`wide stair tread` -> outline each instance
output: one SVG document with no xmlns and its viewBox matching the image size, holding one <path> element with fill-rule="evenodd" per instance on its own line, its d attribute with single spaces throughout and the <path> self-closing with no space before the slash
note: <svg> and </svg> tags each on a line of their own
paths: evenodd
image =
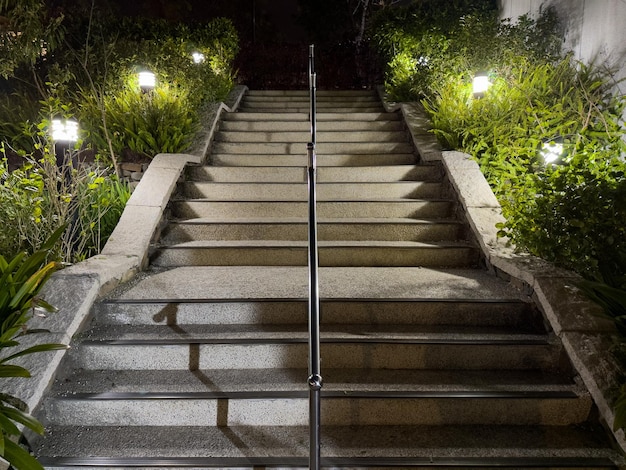
<svg viewBox="0 0 626 470">
<path fill-rule="evenodd" d="M 213 393 L 217 396 L 234 392 L 249 392 L 252 398 L 255 392 L 302 392 L 308 390 L 306 369 L 294 369 L 276 368 L 268 373 L 268 369 L 218 369 L 191 371 L 187 370 L 132 370 L 98 369 L 88 370 L 78 369 L 63 377 L 53 390 L 54 397 L 71 398 L 81 394 L 85 395 L 126 393 L 145 394 L 188 394 Z M 537 370 L 414 370 L 325 368 L 323 393 L 356 391 L 367 392 L 404 392 L 418 396 L 463 394 L 467 396 L 494 395 L 512 393 L 570 392 L 581 390 L 580 385 L 575 384 L 571 372 L 558 374 Z M 199 380 L 199 376 L 206 376 L 207 380 Z"/>
<path fill-rule="evenodd" d="M 317 169 L 317 183 L 338 182 L 342 183 L 353 182 L 385 182 L 437 180 L 441 179 L 441 171 L 438 165 L 419 164 L 421 165 L 397 165 L 381 167 L 377 166 L 362 166 L 355 168 L 340 166 L 336 167 L 322 166 Z M 187 171 L 187 181 L 211 181 L 225 183 L 274 183 L 278 182 L 289 183 L 304 183 L 306 179 L 306 173 L 304 167 L 278 167 L 274 166 L 264 167 L 258 166 L 248 167 L 206 166 L 208 165 L 190 167 Z"/>
<path fill-rule="evenodd" d="M 371 467 L 390 468 L 406 467 L 487 468 L 507 466 L 517 468 L 616 468 L 611 459 L 615 457 L 615 453 L 605 448 L 600 429 L 585 427 L 540 426 L 504 426 L 454 425 L 445 426 L 327 426 L 322 438 L 322 462 L 323 466 L 360 468 Z M 128 466 L 149 468 L 162 463 L 183 467 L 205 468 L 209 466 L 227 468 L 269 466 L 306 468 L 308 464 L 308 446 L 307 427 L 200 427 L 183 426 L 175 427 L 125 426 L 119 427 L 60 427 L 51 427 L 50 438 L 41 449 L 43 453 L 61 457 L 44 459 L 46 466 L 67 464 L 88 465 L 93 461 L 118 468 Z"/>
</svg>

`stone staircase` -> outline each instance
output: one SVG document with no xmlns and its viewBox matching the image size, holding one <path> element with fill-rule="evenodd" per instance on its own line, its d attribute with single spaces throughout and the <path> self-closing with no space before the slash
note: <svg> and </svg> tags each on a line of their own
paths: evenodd
<svg viewBox="0 0 626 470">
<path fill-rule="evenodd" d="M 375 94 L 365 92 L 318 92 L 318 201 L 322 330 L 322 462 L 325 467 L 518 468 L 616 468 L 609 440 L 597 421 L 595 407 L 555 336 L 547 330 L 542 316 L 522 294 L 484 269 L 438 164 L 419 163 L 398 113 L 385 113 Z M 169 205 L 169 218 L 154 249 L 150 269 L 96 305 L 91 326 L 75 341 L 58 378 L 38 414 L 48 427 L 46 438 L 31 440 L 35 452 L 48 468 L 177 468 L 306 467 L 308 462 L 307 313 L 307 190 L 305 172 L 308 131 L 308 94 L 300 92 L 250 92 L 237 112 L 225 115 L 212 148 L 211 165 L 191 168 Z"/>
</svg>

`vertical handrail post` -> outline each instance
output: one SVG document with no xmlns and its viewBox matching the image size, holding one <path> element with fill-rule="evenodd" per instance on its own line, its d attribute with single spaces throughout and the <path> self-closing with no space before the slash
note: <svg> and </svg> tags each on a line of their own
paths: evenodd
<svg viewBox="0 0 626 470">
<path fill-rule="evenodd" d="M 319 470 L 320 466 L 321 443 L 320 439 L 321 417 L 321 395 L 322 381 L 320 365 L 320 324 L 319 301 L 318 258 L 316 200 L 316 155 L 315 151 L 316 139 L 316 76 L 314 68 L 314 46 L 310 44 L 309 49 L 310 120 L 311 124 L 311 140 L 307 145 L 308 211 L 309 209 L 308 236 L 309 240 L 308 251 L 309 285 L 309 376 L 308 380 L 309 392 L 309 429 L 310 445 L 309 468 L 313 470 Z"/>
</svg>

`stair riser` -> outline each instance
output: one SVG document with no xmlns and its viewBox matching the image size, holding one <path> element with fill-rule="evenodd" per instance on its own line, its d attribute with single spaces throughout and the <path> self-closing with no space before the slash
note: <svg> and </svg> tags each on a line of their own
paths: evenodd
<svg viewBox="0 0 626 470">
<path fill-rule="evenodd" d="M 407 165 L 405 166 L 370 167 L 318 167 L 317 172 L 317 183 L 323 183 L 332 182 L 336 183 L 343 182 L 385 182 L 435 180 L 440 177 L 440 169 L 435 166 L 417 166 Z M 193 181 L 205 181 L 247 183 L 306 183 L 306 171 L 304 167 L 225 167 L 203 166 L 188 168 L 187 177 Z"/>
<path fill-rule="evenodd" d="M 305 152 L 298 155 L 288 155 L 234 154 L 215 153 L 211 155 L 211 160 L 214 165 L 241 167 L 269 166 L 284 167 L 293 167 L 306 168 L 307 162 L 307 158 Z M 416 163 L 417 159 L 413 153 L 404 153 L 402 154 L 372 154 L 350 155 L 346 154 L 336 155 L 317 155 L 317 167 L 330 166 L 334 167 L 339 166 L 354 167 L 380 165 L 382 166 L 391 165 L 411 165 Z"/>
<path fill-rule="evenodd" d="M 301 91 L 295 94 L 290 93 L 286 93 L 279 95 L 264 95 L 260 94 L 256 91 L 249 91 L 245 97 L 245 103 L 260 102 L 292 102 L 297 101 L 308 104 L 310 101 L 310 93 L 307 91 Z M 375 93 L 369 92 L 355 92 L 351 94 L 332 94 L 319 90 L 316 94 L 316 101 L 320 103 L 325 102 L 343 101 L 350 100 L 350 102 L 366 102 L 380 104 L 380 99 Z"/>
<path fill-rule="evenodd" d="M 175 243 L 193 240 L 308 240 L 308 225 L 305 221 L 297 224 L 293 223 L 271 224 L 267 223 L 259 224 L 246 224 L 242 223 L 230 224 L 225 223 L 205 224 L 170 224 L 162 235 L 162 242 L 167 243 Z M 356 241 L 430 241 L 455 240 L 461 233 L 460 225 L 454 223 L 444 224 L 377 224 L 373 223 L 335 224 L 329 224 L 321 222 L 318 226 L 318 241 L 333 240 Z"/>
<path fill-rule="evenodd" d="M 237 111 L 248 113 L 253 113 L 257 112 L 265 114 L 278 113 L 285 114 L 292 113 L 296 113 L 300 114 L 309 112 L 309 105 L 303 103 L 299 105 L 295 103 L 291 106 L 271 106 L 253 105 L 249 106 L 244 104 L 239 107 Z M 342 114 L 355 112 L 364 113 L 378 113 L 384 111 L 381 105 L 364 106 L 354 106 L 349 103 L 344 103 L 344 106 L 335 105 L 324 107 L 318 110 L 333 113 L 342 113 Z"/>
<path fill-rule="evenodd" d="M 454 302 L 340 302 L 322 301 L 320 308 L 322 315 L 322 332 L 325 325 L 344 324 L 386 325 L 393 324 L 420 325 L 445 325 L 518 327 L 522 331 L 528 331 L 538 322 L 534 315 L 528 312 L 524 304 L 519 302 L 507 303 L 467 303 L 462 301 Z M 287 301 L 283 302 L 213 302 L 182 303 L 98 303 L 96 315 L 99 323 L 122 325 L 151 325 L 155 324 L 182 325 L 214 324 L 218 325 L 257 324 L 270 325 L 299 324 L 305 326 L 308 321 L 308 302 Z"/>
<path fill-rule="evenodd" d="M 338 97 L 348 97 L 352 98 L 365 97 L 378 97 L 378 95 L 375 91 L 367 90 L 316 90 L 316 95 L 318 99 L 334 99 Z M 308 99 L 310 92 L 309 90 L 247 90 L 245 98 L 270 97 L 298 97 Z"/>
<path fill-rule="evenodd" d="M 355 154 L 359 155 L 372 154 L 390 154 L 394 153 L 409 154 L 414 151 L 413 146 L 405 142 L 389 142 L 367 143 L 359 142 L 337 143 L 333 143 L 321 142 L 316 147 L 316 153 L 319 155 L 342 154 Z M 306 156 L 306 141 L 303 143 L 235 143 L 215 142 L 212 147 L 213 153 L 260 155 L 301 155 Z"/>
<path fill-rule="evenodd" d="M 280 109 L 285 108 L 308 108 L 310 104 L 309 99 L 255 99 L 254 98 L 244 100 L 241 106 L 247 108 L 276 108 Z M 316 100 L 316 107 L 320 112 L 326 109 L 343 108 L 347 108 L 354 109 L 374 107 L 381 109 L 381 105 L 380 101 L 369 99 L 365 100 L 350 98 L 342 99 L 337 98 L 329 100 Z"/>
<path fill-rule="evenodd" d="M 295 112 L 284 112 L 280 110 L 265 113 L 261 112 L 243 112 L 239 110 L 235 113 L 227 113 L 223 115 L 223 121 L 227 122 L 236 121 L 277 121 L 292 122 L 296 121 L 309 123 L 309 112 L 308 108 L 299 113 Z M 364 112 L 362 109 L 357 112 L 351 110 L 347 112 L 341 112 L 324 110 L 324 112 L 318 112 L 316 116 L 318 123 L 329 121 L 333 122 L 338 121 L 362 121 L 366 122 L 377 121 L 401 121 L 401 114 L 381 112 L 377 110 L 373 112 Z"/>
<path fill-rule="evenodd" d="M 388 266 L 405 267 L 415 266 L 428 267 L 466 267 L 474 265 L 478 258 L 476 251 L 468 247 L 404 248 L 370 247 L 319 247 L 319 267 L 359 267 L 363 266 L 382 267 Z M 192 266 L 306 266 L 308 261 L 308 252 L 306 247 L 277 247 L 252 247 L 246 246 L 198 248 L 177 246 L 169 248 L 159 248 L 151 259 L 153 265 L 163 267 Z"/>
<path fill-rule="evenodd" d="M 437 369 L 504 370 L 552 370 L 559 358 L 559 349 L 551 345 L 427 344 L 325 344 L 321 347 L 322 367 L 345 368 Z M 216 369 L 247 369 L 302 368 L 305 372 L 308 362 L 308 347 L 307 343 L 295 344 L 272 344 L 146 345 L 98 345 L 84 343 L 72 356 L 75 366 L 90 369 L 145 370 L 187 370 L 195 367 L 201 370 Z"/>
<path fill-rule="evenodd" d="M 317 201 L 317 217 L 321 218 L 394 217 L 424 219 L 446 218 L 450 214 L 452 204 L 447 201 L 407 201 L 400 202 L 331 202 Z M 177 201 L 169 203 L 174 217 L 181 218 L 216 217 L 236 218 L 267 217 L 308 217 L 308 205 L 304 202 L 216 202 L 190 201 Z"/>
<path fill-rule="evenodd" d="M 279 121 L 259 121 L 232 120 L 220 122 L 219 131 L 238 132 L 300 132 L 310 136 L 310 123 L 308 120 L 302 121 Z M 318 140 L 327 132 L 344 132 L 342 133 L 365 131 L 404 131 L 404 124 L 400 121 L 367 121 L 359 120 L 347 121 L 320 121 L 316 126 Z"/>
<path fill-rule="evenodd" d="M 280 201 L 308 201 L 308 187 L 306 183 L 282 183 L 278 184 L 268 183 L 211 183 L 189 182 L 179 184 L 179 191 L 183 197 L 195 199 L 210 199 L 216 201 L 252 201 L 257 200 Z M 407 199 L 440 198 L 444 192 L 441 183 L 419 182 L 396 182 L 394 183 L 321 183 L 317 185 L 317 197 L 318 201 L 388 199 Z"/>
<path fill-rule="evenodd" d="M 464 426 L 452 425 L 439 427 L 343 427 L 325 426 L 321 433 L 323 468 L 382 469 L 407 468 L 460 470 L 464 469 L 513 468 L 518 470 L 578 468 L 588 470 L 603 470 L 620 468 L 610 463 L 621 461 L 617 453 L 604 447 L 596 435 L 604 432 L 595 426 L 588 429 L 558 426 L 531 429 L 525 426 Z M 185 468 L 257 469 L 262 468 L 308 468 L 309 443 L 308 426 L 272 427 L 182 427 L 160 428 L 152 426 L 82 427 L 57 427 L 39 443 L 43 456 L 76 456 L 81 470 L 86 470 L 90 462 L 86 455 L 96 456 L 91 464 L 97 468 L 109 459 L 109 468 L 132 468 L 153 469 L 162 468 L 164 459 L 178 470 Z M 46 468 L 65 463 L 48 457 L 45 462 Z M 125 462 L 123 456 L 139 458 Z M 126 453 L 120 457 L 120 449 Z"/>
<path fill-rule="evenodd" d="M 382 398 L 331 398 L 322 398 L 322 425 L 428 425 L 473 424 L 496 425 L 504 424 L 517 425 L 554 425 L 565 426 L 584 422 L 588 416 L 591 405 L 589 398 L 530 399 L 518 398 L 497 399 L 491 398 L 470 399 L 453 398 L 388 399 Z M 57 425 L 160 426 L 301 426 L 309 424 L 308 401 L 304 398 L 261 399 L 118 400 L 55 400 L 50 404 L 46 414 L 49 421 Z"/>
<path fill-rule="evenodd" d="M 311 136 L 310 132 L 292 132 L 279 130 L 272 132 L 259 132 L 245 131 L 241 132 L 227 131 L 218 132 L 215 137 L 215 142 L 234 143 L 252 143 L 256 144 L 265 143 L 301 142 L 305 143 L 311 141 Z M 319 147 L 323 149 L 325 143 L 364 142 L 372 143 L 401 142 L 407 142 L 407 134 L 403 131 L 354 131 L 350 132 L 334 131 L 332 132 L 317 132 L 316 137 L 316 142 Z"/>
</svg>

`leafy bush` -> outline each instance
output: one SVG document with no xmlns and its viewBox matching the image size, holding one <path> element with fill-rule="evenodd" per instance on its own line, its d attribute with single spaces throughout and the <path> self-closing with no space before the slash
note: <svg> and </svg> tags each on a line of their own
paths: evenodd
<svg viewBox="0 0 626 470">
<path fill-rule="evenodd" d="M 49 253 L 66 227 L 61 227 L 42 245 L 41 249 L 27 257 L 23 251 L 9 261 L 0 255 L 0 377 L 30 377 L 30 372 L 22 366 L 11 363 L 14 359 L 39 352 L 66 349 L 64 344 L 40 344 L 13 352 L 20 344 L 20 339 L 31 332 L 26 327 L 36 306 L 51 312 L 54 308 L 36 296 L 58 265 L 54 262 L 47 262 Z M 29 453 L 14 441 L 22 434 L 17 425 L 21 425 L 42 435 L 45 429 L 37 420 L 27 413 L 25 404 L 17 398 L 6 394 L 0 394 L 0 454 L 17 470 L 44 469 Z"/>
<path fill-rule="evenodd" d="M 54 54 L 42 55 L 41 49 L 34 48 L 41 56 L 27 59 L 17 49 L 18 44 L 0 36 L 0 49 L 16 60 L 10 68 L 15 77 L 5 74 L 6 79 L 0 90 L 0 136 L 14 148 L 32 152 L 28 132 L 24 132 L 32 123 L 62 115 L 72 114 L 80 118 L 81 130 L 85 136 L 84 144 L 102 158 L 110 161 L 119 174 L 118 162 L 126 153 L 150 156 L 160 152 L 179 152 L 185 149 L 198 125 L 200 108 L 204 103 L 225 98 L 234 84 L 232 65 L 239 46 L 237 33 L 230 20 L 219 18 L 207 23 L 190 26 L 171 24 L 165 21 L 133 18 L 121 21 L 93 3 L 92 10 L 74 9 L 65 17 L 50 18 L 50 28 L 31 28 L 29 35 L 39 35 L 43 44 L 54 45 Z M 140 68 L 152 70 L 158 77 L 158 86 L 149 100 L 142 97 L 137 86 L 136 74 Z M 15 29 L 32 27 L 22 12 L 22 6 L 9 1 L 0 11 L 7 9 L 8 20 L 15 23 Z M 39 15 L 44 7 L 40 0 L 28 0 L 28 14 Z M 193 63 L 192 52 L 202 53 L 206 59 L 201 63 Z M 46 35 L 51 35 L 49 44 Z"/>
<path fill-rule="evenodd" d="M 79 180 L 77 186 L 77 198 L 76 217 L 74 223 L 69 226 L 69 235 L 65 236 L 65 240 L 72 240 L 71 250 L 64 258 L 72 258 L 76 260 L 89 257 L 100 252 L 115 228 L 122 214 L 131 193 L 128 184 L 119 180 L 115 175 L 110 175 L 105 171 L 91 171 Z M 70 244 L 66 242 L 65 247 L 70 249 Z"/>
<path fill-rule="evenodd" d="M 501 228 L 501 234 L 510 237 L 518 247 L 583 274 L 587 278 L 602 279 L 604 272 L 615 274 L 626 270 L 626 232 L 622 221 L 626 215 L 625 162 L 619 157 L 626 149 L 621 117 L 625 104 L 624 99 L 611 93 L 610 82 L 605 72 L 583 65 L 573 66 L 568 57 L 555 64 L 532 65 L 524 62 L 511 67 L 510 79 L 495 78 L 492 88 L 480 99 L 472 99 L 469 77 L 460 76 L 448 80 L 434 98 L 424 103 L 432 115 L 436 134 L 445 146 L 464 150 L 476 158 L 500 202 L 507 221 Z M 559 139 L 564 149 L 561 165 L 546 164 L 542 157 L 543 145 Z"/>
<path fill-rule="evenodd" d="M 496 2 L 476 0 L 460 0 L 443 4 L 435 0 L 425 0 L 404 8 L 384 10 L 375 18 L 372 26 L 374 41 L 387 64 L 385 87 L 392 98 L 399 101 L 410 101 L 432 96 L 448 78 L 488 70 L 501 76 L 508 76 L 510 64 L 521 58 L 531 63 L 555 60 L 560 54 L 560 40 L 556 15 L 552 9 L 547 9 L 536 22 L 523 15 L 515 25 L 499 19 Z"/>
<path fill-rule="evenodd" d="M 162 152 L 176 153 L 185 149 L 192 135 L 195 114 L 185 90 L 174 90 L 164 84 L 144 95 L 136 83 L 114 95 L 106 96 L 104 101 L 105 117 L 109 134 L 112 138 L 112 147 L 117 155 L 121 155 L 126 148 L 136 154 L 150 157 Z M 85 104 L 81 111 L 81 123 L 87 123 L 88 137 L 98 148 L 107 148 L 107 142 L 100 109 L 94 96 L 86 93 L 83 98 Z"/>
<path fill-rule="evenodd" d="M 0 161 L 0 219 L 4 228 L 0 233 L 0 253 L 7 257 L 12 257 L 21 251 L 32 252 L 42 245 L 52 232 L 63 223 L 59 218 L 59 213 L 49 212 L 45 195 L 46 177 L 41 167 L 35 162 L 31 161 L 19 169 L 12 172 L 8 169 L 6 157 Z"/>
<path fill-rule="evenodd" d="M 619 157 L 625 152 L 622 114 L 625 104 L 623 97 L 614 95 L 610 73 L 592 65 L 574 64 L 570 57 L 560 55 L 559 27 L 554 11 L 548 9 L 535 21 L 523 16 L 516 24 L 498 20 L 496 10 L 483 2 L 459 1 L 437 10 L 430 0 L 395 12 L 381 24 L 375 34 L 381 50 L 390 59 L 386 85 L 393 96 L 402 99 L 421 99 L 432 119 L 435 133 L 444 147 L 463 150 L 477 159 L 501 204 L 507 221 L 500 229 L 500 234 L 507 236 L 519 247 L 598 281 L 607 273 L 618 275 L 626 270 L 625 261 L 619 261 L 626 248 L 623 243 L 624 197 L 624 161 Z M 564 145 L 563 166 L 546 165 L 541 155 L 544 144 L 556 141 Z M 478 71 L 488 71 L 493 86 L 479 100 L 472 96 L 472 77 Z"/>
<path fill-rule="evenodd" d="M 595 65 L 578 64 L 560 53 L 558 25 L 554 13 L 549 9 L 535 22 L 524 16 L 516 25 L 498 22 L 492 11 L 481 11 L 461 1 L 452 3 L 439 12 L 423 10 L 407 22 L 393 20 L 381 27 L 376 37 L 389 65 L 386 83 L 389 93 L 398 99 L 421 99 L 433 122 L 434 132 L 445 147 L 463 150 L 476 158 L 501 204 L 506 221 L 499 226 L 499 235 L 509 237 L 517 247 L 582 274 L 586 279 L 579 286 L 614 319 L 623 336 L 626 332 L 626 143 L 623 115 L 626 105 L 626 97 L 616 93 L 611 72 Z M 472 77 L 478 71 L 489 71 L 492 87 L 478 99 L 472 96 Z M 626 389 L 624 385 L 616 403 L 614 428 L 626 428 Z M 546 148 L 561 144 L 556 164 L 546 162 Z M 624 336 L 612 352 L 626 365 Z M 441 24 L 442 17 L 452 26 Z"/>
<path fill-rule="evenodd" d="M 69 161 L 65 167 L 58 167 L 53 155 L 48 154 L 36 160 L 29 156 L 25 165 L 14 171 L 8 171 L 6 158 L 0 161 L 0 218 L 5 228 L 0 234 L 0 253 L 11 257 L 22 251 L 33 253 L 62 225 L 67 224 L 67 228 L 53 250 L 55 256 L 69 262 L 75 262 L 98 253 L 114 229 L 130 195 L 128 184 L 120 182 L 115 175 L 110 175 L 104 170 L 89 170 L 82 166 L 73 167 Z"/>
<path fill-rule="evenodd" d="M 76 62 L 76 57 L 88 58 L 75 68 L 83 72 L 75 75 L 71 88 L 77 92 L 67 94 L 67 99 L 74 102 L 87 136 L 86 140 L 103 155 L 108 154 L 114 161 L 126 150 L 149 157 L 161 152 L 180 152 L 186 148 L 198 124 L 199 110 L 203 103 L 223 99 L 233 86 L 232 62 L 238 50 L 238 36 L 230 20 L 219 18 L 201 27 L 190 28 L 184 25 L 172 26 L 163 21 L 105 21 L 91 26 L 100 30 L 104 36 L 100 42 L 86 46 L 77 42 L 80 49 L 69 55 L 68 60 Z M 142 94 L 139 89 L 136 74 L 140 68 L 150 70 L 157 75 L 157 88 L 148 94 Z M 206 60 L 201 63 L 193 63 L 192 52 L 202 53 Z"/>
</svg>

